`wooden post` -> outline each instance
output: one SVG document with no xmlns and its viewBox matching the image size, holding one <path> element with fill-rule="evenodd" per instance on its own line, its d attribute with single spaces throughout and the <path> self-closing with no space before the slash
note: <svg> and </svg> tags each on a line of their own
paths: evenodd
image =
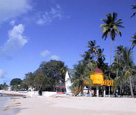
<svg viewBox="0 0 136 115">
<path fill-rule="evenodd" d="M 105 90 L 105 86 L 103 86 L 104 88 L 103 95 L 105 98 L 106 91 Z"/>
<path fill-rule="evenodd" d="M 109 87 L 109 98 L 110 96 L 110 85 Z"/>
<path fill-rule="evenodd" d="M 97 84 L 96 89 L 97 97 L 99 97 L 99 88 Z"/>
</svg>

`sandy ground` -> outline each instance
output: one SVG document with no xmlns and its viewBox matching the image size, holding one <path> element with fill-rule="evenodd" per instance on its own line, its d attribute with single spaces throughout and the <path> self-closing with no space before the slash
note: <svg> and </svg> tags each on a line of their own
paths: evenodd
<svg viewBox="0 0 136 115">
<path fill-rule="evenodd" d="M 16 114 L 19 115 L 122 115 L 136 115 L 136 99 L 132 98 L 115 98 L 91 97 L 79 97 L 61 96 L 56 96 L 52 97 L 40 97 L 26 98 L 16 99 L 16 103 L 20 103 L 19 107 L 21 110 Z"/>
<path fill-rule="evenodd" d="M 4 105 L 1 106 L 0 111 L 0 115 L 15 115 L 22 109 L 18 108 L 20 105 L 20 103 L 18 103 L 18 99 L 22 98 L 20 97 L 0 97 L 3 98 L 9 98 L 5 101 Z"/>
</svg>

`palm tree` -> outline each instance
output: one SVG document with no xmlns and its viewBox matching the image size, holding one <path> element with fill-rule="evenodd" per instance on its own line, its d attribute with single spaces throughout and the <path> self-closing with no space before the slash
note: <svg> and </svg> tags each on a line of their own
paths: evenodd
<svg viewBox="0 0 136 115">
<path fill-rule="evenodd" d="M 73 75 L 72 76 L 74 77 L 71 78 L 72 84 L 71 89 L 73 89 L 73 91 L 76 87 L 77 93 L 75 94 L 76 96 L 79 92 L 77 91 L 80 90 L 82 95 L 83 95 L 83 89 L 86 83 L 89 85 L 87 86 L 92 86 L 92 82 L 90 78 L 90 73 L 94 67 L 93 66 L 95 65 L 90 62 L 86 65 L 84 62 L 80 61 L 79 61 L 78 65 L 76 65 L 74 66 Z"/>
<path fill-rule="evenodd" d="M 94 40 L 95 41 L 90 41 L 88 42 L 88 46 L 86 46 L 90 49 L 88 51 L 91 53 L 96 53 L 98 48 L 100 47 L 98 46 L 96 46 L 96 41 Z"/>
<path fill-rule="evenodd" d="M 131 38 L 133 39 L 129 41 L 133 42 L 132 43 L 132 49 L 135 47 L 136 43 L 136 32 Z"/>
<path fill-rule="evenodd" d="M 117 47 L 116 54 L 115 58 L 112 65 L 112 70 L 115 74 L 116 72 L 116 76 L 115 79 L 116 81 L 121 74 L 123 69 L 121 59 L 122 61 L 122 58 L 124 47 L 121 45 Z M 115 94 L 116 89 L 114 87 L 114 92 L 116 97 L 116 92 Z M 120 93 L 121 91 L 121 84 L 120 86 Z"/>
<path fill-rule="evenodd" d="M 131 95 L 133 98 L 134 96 L 133 90 L 131 77 L 135 74 L 135 72 L 133 68 L 134 67 L 134 63 L 132 57 L 132 50 L 125 47 L 123 50 L 122 57 L 121 61 L 123 70 L 122 71 L 121 75 L 119 77 L 115 82 L 114 87 L 118 86 L 119 85 L 124 81 L 130 80 L 129 81 Z"/>
<path fill-rule="evenodd" d="M 90 61 L 94 58 L 90 56 L 90 52 L 86 51 L 85 54 L 81 55 L 82 58 L 83 56 L 83 61 L 86 63 L 90 62 Z"/>
<path fill-rule="evenodd" d="M 121 62 L 123 52 L 124 48 L 121 44 L 120 46 L 117 47 L 116 54 L 114 61 L 112 65 L 114 65 L 112 67 L 113 71 L 116 71 L 117 72 L 116 75 L 116 80 L 118 78 L 118 74 L 120 74 L 115 70 L 121 71 L 120 70 L 122 65 Z"/>
<path fill-rule="evenodd" d="M 97 55 L 96 56 L 97 58 L 97 62 L 98 68 L 102 69 L 101 68 L 101 67 L 105 60 L 105 55 L 103 54 L 104 50 L 104 49 L 99 48 L 97 51 Z"/>
<path fill-rule="evenodd" d="M 81 88 L 81 92 L 83 95 L 83 84 L 84 74 L 85 66 L 83 62 L 79 61 L 78 65 L 74 65 L 74 67 L 72 77 L 71 79 L 72 83 L 71 89 L 74 91 L 76 87 L 77 89 Z"/>
<path fill-rule="evenodd" d="M 105 16 L 108 16 L 104 19 L 101 20 L 104 21 L 105 24 L 101 24 L 100 27 L 103 29 L 101 31 L 103 32 L 102 37 L 102 39 L 103 37 L 105 41 L 106 40 L 109 34 L 111 38 L 111 50 L 110 61 L 110 65 L 111 67 L 112 55 L 112 41 L 115 41 L 115 37 L 116 37 L 118 33 L 121 37 L 122 35 L 118 28 L 121 27 L 119 28 L 123 28 L 125 27 L 120 24 L 124 23 L 122 21 L 122 19 L 117 20 L 117 16 L 118 14 L 114 12 L 112 13 L 114 14 L 110 14 L 110 13 Z M 109 75 L 110 77 L 110 74 Z"/>
<path fill-rule="evenodd" d="M 136 5 L 132 5 L 132 9 L 136 9 Z M 131 17 L 131 18 L 136 15 L 136 12 L 134 12 Z"/>
<path fill-rule="evenodd" d="M 96 46 L 96 41 L 95 40 L 93 41 L 89 41 L 88 44 L 87 48 L 89 48 L 85 53 L 84 55 L 80 55 L 84 58 L 83 61 L 87 64 L 91 61 L 93 61 L 97 54 L 99 46 Z"/>
<path fill-rule="evenodd" d="M 88 44 L 87 48 L 89 48 L 85 53 L 84 55 L 80 55 L 84 58 L 84 61 L 88 63 L 89 62 L 94 58 L 95 58 L 97 51 L 99 47 L 100 46 L 96 46 L 96 41 L 95 40 L 93 41 L 89 41 Z"/>
</svg>

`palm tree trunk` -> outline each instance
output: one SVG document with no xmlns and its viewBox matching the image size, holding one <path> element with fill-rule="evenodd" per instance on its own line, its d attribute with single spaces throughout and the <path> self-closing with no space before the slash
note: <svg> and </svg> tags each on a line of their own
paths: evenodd
<svg viewBox="0 0 136 115">
<path fill-rule="evenodd" d="M 116 72 L 116 78 L 118 78 L 118 59 L 117 52 L 116 41 L 114 41 L 115 47 L 115 57 L 117 61 L 117 65 Z"/>
<path fill-rule="evenodd" d="M 111 73 L 111 68 L 112 56 L 112 39 L 110 39 L 111 41 L 111 46 L 110 59 L 110 67 L 109 78 Z"/>
<path fill-rule="evenodd" d="M 89 92 L 89 96 L 92 97 L 92 87 L 89 86 L 89 90 L 91 90 Z"/>
<path fill-rule="evenodd" d="M 81 75 L 80 81 L 81 93 L 83 97 L 83 87 L 84 89 L 83 77 Z"/>
<path fill-rule="evenodd" d="M 119 72 L 118 64 L 119 62 L 117 52 L 116 41 L 114 41 L 115 47 L 115 57 L 117 62 L 116 75 L 116 79 L 118 79 L 118 70 Z M 121 87 L 121 86 L 120 85 L 120 87 Z M 115 90 L 116 90 L 116 89 L 115 88 Z M 120 92 L 121 94 L 121 91 Z M 118 93 L 119 93 L 119 92 L 118 91 Z"/>
<path fill-rule="evenodd" d="M 130 89 L 131 93 L 131 97 L 134 98 L 134 95 L 132 85 L 131 77 L 129 77 Z"/>
</svg>

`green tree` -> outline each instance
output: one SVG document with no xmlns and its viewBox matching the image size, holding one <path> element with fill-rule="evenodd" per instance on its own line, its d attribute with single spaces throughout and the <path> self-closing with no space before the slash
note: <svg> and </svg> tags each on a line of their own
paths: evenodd
<svg viewBox="0 0 136 115">
<path fill-rule="evenodd" d="M 133 39 L 129 41 L 133 42 L 132 43 L 132 49 L 135 47 L 136 43 L 136 32 L 131 38 Z"/>
<path fill-rule="evenodd" d="M 34 85 L 34 80 L 36 76 L 31 72 L 30 72 L 26 74 L 25 75 L 25 79 L 23 80 L 23 84 L 29 87 L 34 87 L 32 88 L 36 87 Z"/>
<path fill-rule="evenodd" d="M 103 29 L 101 31 L 103 32 L 102 37 L 102 39 L 103 37 L 105 41 L 110 34 L 111 40 L 111 48 L 110 61 L 110 65 L 111 67 L 112 59 L 112 41 L 115 41 L 115 37 L 116 37 L 118 33 L 121 37 L 122 35 L 118 28 L 123 28 L 125 27 L 120 24 L 124 23 L 122 21 L 122 19 L 118 19 L 117 21 L 117 16 L 118 14 L 114 12 L 112 13 L 114 14 L 107 14 L 105 19 L 103 19 L 101 20 L 105 23 L 100 25 L 100 27 Z M 109 75 L 110 77 L 110 74 Z"/>
<path fill-rule="evenodd" d="M 3 84 L 0 84 L 0 90 L 6 90 L 8 86 L 5 81 Z"/>
<path fill-rule="evenodd" d="M 122 61 L 123 52 L 124 48 L 123 45 L 119 45 L 121 46 L 118 46 L 116 52 L 116 57 L 115 55 L 114 60 L 112 65 L 112 69 L 115 73 L 116 72 L 116 68 L 118 68 L 119 72 L 121 72 L 123 68 L 122 69 L 122 64 L 121 59 Z M 116 78 L 118 78 L 117 76 Z M 118 72 L 118 74 L 119 74 L 119 73 Z"/>
<path fill-rule="evenodd" d="M 123 50 L 121 62 L 123 70 L 122 68 L 122 72 L 118 79 L 115 81 L 114 87 L 118 86 L 119 85 L 124 81 L 124 82 L 128 80 L 129 80 L 130 89 L 131 95 L 133 98 L 134 96 L 132 82 L 132 80 L 131 79 L 134 74 L 135 76 L 134 63 L 132 57 L 132 50 L 125 47 Z"/>
<path fill-rule="evenodd" d="M 92 63 L 94 59 L 95 61 L 96 56 L 99 46 L 96 46 L 96 41 L 95 40 L 93 41 L 89 41 L 88 43 L 88 47 L 87 45 L 88 50 L 86 51 L 84 55 L 80 55 L 84 58 L 83 60 L 86 64 L 90 62 L 91 61 Z"/>
<path fill-rule="evenodd" d="M 84 86 L 83 88 L 84 83 L 83 85 L 84 80 L 85 68 L 85 64 L 83 62 L 79 62 L 79 64 L 74 66 L 75 71 L 75 75 L 79 77 L 79 79 L 78 77 L 79 82 L 78 86 L 79 85 L 78 87 L 81 87 L 81 93 L 83 96 L 83 90 Z"/>
<path fill-rule="evenodd" d="M 46 83 L 47 85 L 45 78 L 46 78 L 42 73 L 38 72 L 37 71 L 35 76 L 36 76 L 34 79 L 34 86 L 35 86 L 38 91 L 39 89 L 39 95 L 42 95 L 42 91 L 45 87 L 46 89 Z"/>
<path fill-rule="evenodd" d="M 87 45 L 88 49 L 89 47 L 88 52 L 90 52 L 90 55 L 92 55 L 92 57 L 96 57 L 94 56 L 97 52 L 97 48 L 98 50 L 99 46 L 96 46 L 96 41 L 95 40 L 93 41 L 89 41 L 88 43 L 88 47 Z"/>
<path fill-rule="evenodd" d="M 19 78 L 15 78 L 11 80 L 10 85 L 13 87 L 10 89 L 15 90 L 20 90 L 20 86 L 22 82 L 23 81 Z"/>
<path fill-rule="evenodd" d="M 52 60 L 48 62 L 42 62 L 39 67 L 36 71 L 32 73 L 33 72 L 30 72 L 25 75 L 25 79 L 23 80 L 23 84 L 27 85 L 29 87 L 33 87 L 37 89 L 35 90 L 42 90 L 55 91 L 56 89 L 56 85 L 60 83 L 60 82 L 65 83 L 65 73 L 67 69 L 67 66 L 65 66 L 64 62 L 60 61 Z"/>
<path fill-rule="evenodd" d="M 104 49 L 99 48 L 97 51 L 97 56 L 96 54 L 97 60 L 97 64 L 98 68 L 101 68 L 99 69 L 103 68 L 103 66 L 105 59 L 105 55 L 103 54 L 104 50 Z"/>
<path fill-rule="evenodd" d="M 20 85 L 22 81 L 20 78 L 15 78 L 11 80 L 10 85 Z"/>
<path fill-rule="evenodd" d="M 118 76 L 120 76 L 122 74 L 123 71 L 123 66 L 122 66 L 122 56 L 123 56 L 123 51 L 124 51 L 124 48 L 123 45 L 121 45 L 117 47 L 117 50 L 116 50 L 116 56 L 114 57 L 114 60 L 112 65 L 112 71 L 113 73 L 116 73 L 116 77 L 111 77 L 114 78 L 114 80 L 118 79 Z M 120 87 L 117 87 L 116 89 L 114 88 L 114 92 L 116 96 L 116 94 L 115 91 L 117 88 L 120 89 L 120 91 L 118 93 L 121 93 L 121 87 L 122 87 L 122 84 L 120 84 Z M 118 69 L 117 69 L 118 68 Z M 118 70 L 118 71 L 117 70 Z"/>
<path fill-rule="evenodd" d="M 100 46 L 96 45 L 96 41 L 95 40 L 93 41 L 89 41 L 88 43 L 88 47 L 87 45 L 88 50 L 84 52 L 86 53 L 80 56 L 84 57 L 83 58 L 83 60 L 82 60 L 86 65 L 87 67 L 87 64 L 91 62 L 91 63 L 95 65 L 102 70 L 105 74 L 106 75 L 108 75 L 110 70 L 109 69 L 108 64 L 106 64 L 104 63 L 105 59 L 105 55 L 103 54 L 104 50 L 105 49 L 101 49 Z"/>
<path fill-rule="evenodd" d="M 81 88 L 81 93 L 83 96 L 83 89 L 85 85 L 84 83 L 85 81 L 89 83 L 89 87 L 93 86 L 92 85 L 92 82 L 90 78 L 90 74 L 93 69 L 93 68 L 97 67 L 92 63 L 90 62 L 86 65 L 83 61 L 79 61 L 78 65 L 74 65 L 74 68 L 71 80 L 72 81 L 72 85 L 71 88 L 74 92 L 75 88 L 77 89 Z"/>
<path fill-rule="evenodd" d="M 39 68 L 38 67 L 38 71 L 39 71 L 48 78 L 49 84 L 50 85 L 48 89 L 48 90 L 52 90 L 55 91 L 56 85 L 59 84 L 61 83 L 59 82 L 65 83 L 65 73 L 67 69 L 67 66 L 65 66 L 64 62 L 60 61 L 52 60 L 48 62 L 42 62 Z"/>
</svg>

